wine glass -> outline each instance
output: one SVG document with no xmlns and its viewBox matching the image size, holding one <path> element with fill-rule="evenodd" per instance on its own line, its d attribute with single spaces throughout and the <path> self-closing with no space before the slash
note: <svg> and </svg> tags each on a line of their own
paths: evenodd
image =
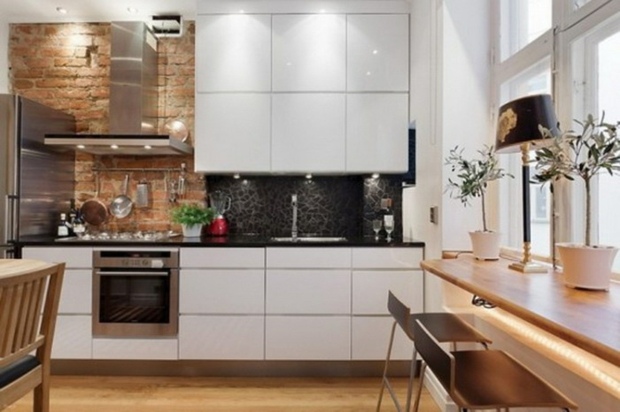
<svg viewBox="0 0 620 412">
<path fill-rule="evenodd" d="M 375 233 L 375 240 L 378 240 L 379 238 L 379 231 L 381 230 L 382 226 L 382 221 L 378 219 L 372 220 L 373 230 Z"/>
<path fill-rule="evenodd" d="M 387 235 L 387 241 L 390 241 L 391 239 L 391 234 L 394 229 L 394 222 L 393 218 L 391 219 L 385 219 L 384 223 L 384 227 L 386 231 Z"/>
</svg>

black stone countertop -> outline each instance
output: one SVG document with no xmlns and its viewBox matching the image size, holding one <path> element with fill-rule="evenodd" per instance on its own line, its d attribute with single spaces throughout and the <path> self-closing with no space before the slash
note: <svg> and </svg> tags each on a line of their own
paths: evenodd
<svg viewBox="0 0 620 412">
<path fill-rule="evenodd" d="M 92 240 L 86 241 L 69 238 L 57 239 L 50 237 L 38 236 L 19 241 L 18 246 L 64 246 L 68 247 L 81 246 L 104 246 L 109 247 L 120 246 L 125 247 L 129 246 L 138 247 L 161 246 L 204 247 L 327 247 L 425 247 L 424 241 L 405 239 L 393 239 L 388 243 L 384 237 L 376 241 L 373 237 L 348 238 L 344 241 L 275 241 L 260 235 L 232 235 L 219 237 L 204 236 L 200 238 L 186 238 L 178 236 L 163 240 L 151 241 L 129 240 Z"/>
</svg>

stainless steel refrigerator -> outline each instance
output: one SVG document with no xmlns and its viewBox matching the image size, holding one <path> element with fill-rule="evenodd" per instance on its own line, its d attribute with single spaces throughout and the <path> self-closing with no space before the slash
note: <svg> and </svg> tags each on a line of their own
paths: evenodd
<svg viewBox="0 0 620 412">
<path fill-rule="evenodd" d="M 44 134 L 49 133 L 75 133 L 75 118 L 70 115 L 19 96 L 0 94 L 0 257 L 15 257 L 15 245 L 20 241 L 26 240 L 30 237 L 55 234 L 60 213 L 68 210 L 70 200 L 74 195 L 74 167 L 75 153 L 68 151 L 61 152 L 44 144 Z"/>
</svg>

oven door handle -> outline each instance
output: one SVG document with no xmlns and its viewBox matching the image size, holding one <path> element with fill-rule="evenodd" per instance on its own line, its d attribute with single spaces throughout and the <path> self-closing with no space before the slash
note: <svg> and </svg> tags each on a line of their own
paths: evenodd
<svg viewBox="0 0 620 412">
<path fill-rule="evenodd" d="M 152 271 L 154 272 L 142 271 L 129 271 L 125 272 L 115 271 L 95 271 L 96 275 L 103 276 L 137 276 L 135 277 L 142 276 L 150 276 L 167 277 L 171 274 L 168 272 L 158 272 Z"/>
</svg>

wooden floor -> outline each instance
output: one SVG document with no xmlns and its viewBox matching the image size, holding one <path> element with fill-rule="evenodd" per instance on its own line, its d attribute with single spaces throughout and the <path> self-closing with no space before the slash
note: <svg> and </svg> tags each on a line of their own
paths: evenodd
<svg viewBox="0 0 620 412">
<path fill-rule="evenodd" d="M 116 412 L 121 411 L 142 412 L 247 411 L 265 411 L 269 412 L 284 411 L 320 412 L 375 411 L 381 378 L 247 378 L 111 377 L 88 377 L 54 376 L 52 381 L 51 400 L 51 412 Z M 12 412 L 31 412 L 32 396 L 27 396 L 5 410 Z M 420 411 L 438 412 L 439 408 L 424 389 Z M 406 390 L 406 379 L 395 379 L 394 384 L 403 400 Z M 395 411 L 394 407 L 386 390 L 381 411 Z"/>
</svg>

